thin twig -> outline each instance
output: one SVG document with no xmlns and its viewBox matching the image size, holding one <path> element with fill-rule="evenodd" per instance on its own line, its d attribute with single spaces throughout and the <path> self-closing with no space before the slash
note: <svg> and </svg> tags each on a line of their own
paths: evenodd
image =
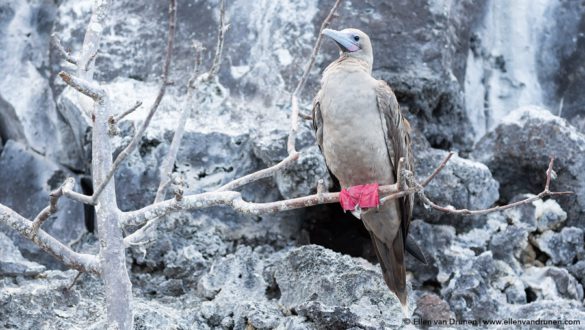
<svg viewBox="0 0 585 330">
<path fill-rule="evenodd" d="M 67 288 L 67 291 L 70 291 L 77 281 L 81 276 L 81 275 L 85 273 L 82 273 L 84 272 L 78 271 L 77 275 L 75 277 Z"/>
<path fill-rule="evenodd" d="M 95 191 L 92 198 L 95 202 L 122 163 L 137 147 L 152 119 L 161 101 L 165 94 L 166 89 L 169 84 L 168 78 L 172 55 L 176 25 L 176 0 L 169 0 L 169 16 L 168 37 L 166 49 L 166 53 L 163 66 L 162 81 L 157 97 L 151 107 L 147 116 L 142 125 L 128 146 L 118 155 L 113 164 L 105 179 Z"/>
<path fill-rule="evenodd" d="M 136 110 L 144 103 L 140 101 L 136 101 L 136 103 L 129 109 L 114 117 L 114 119 L 115 123 L 119 123 L 122 119 Z"/>
<path fill-rule="evenodd" d="M 312 120 L 313 118 L 312 116 L 304 113 L 299 112 L 298 116 L 300 116 L 298 117 L 304 120 Z"/>
<path fill-rule="evenodd" d="M 247 175 L 239 178 L 228 183 L 215 190 L 219 192 L 224 191 L 235 190 L 245 185 L 273 175 L 275 173 L 287 167 L 291 163 L 295 161 L 299 158 L 300 154 L 296 151 L 289 155 L 284 159 L 280 162 L 270 167 Z"/>
<path fill-rule="evenodd" d="M 438 205 L 430 200 L 425 195 L 422 189 L 419 192 L 419 196 L 425 204 L 439 211 L 451 214 L 460 215 L 482 215 L 511 208 L 530 203 L 548 196 L 558 196 L 574 194 L 572 191 L 552 192 L 549 189 L 551 178 L 553 171 L 554 158 L 551 158 L 546 174 L 545 189 L 537 195 L 529 198 L 505 205 L 484 209 L 477 210 L 461 209 L 456 209 L 450 206 L 446 207 Z"/>
<path fill-rule="evenodd" d="M 51 36 L 51 44 L 61 55 L 68 62 L 72 64 L 77 65 L 78 64 L 78 60 L 71 55 L 71 53 L 65 50 L 55 32 Z"/>
<path fill-rule="evenodd" d="M 59 188 L 53 191 L 49 195 L 49 205 L 45 208 L 36 216 L 31 225 L 30 232 L 31 237 L 35 236 L 43 222 L 47 219 L 53 214 L 57 212 L 57 203 L 60 198 L 63 194 L 63 189 L 72 189 L 75 183 L 75 178 L 68 178 Z"/>
<path fill-rule="evenodd" d="M 62 71 L 58 74 L 62 79 L 63 81 L 81 93 L 91 98 L 95 101 L 99 101 L 103 96 L 105 92 L 102 88 L 98 86 L 93 83 L 81 78 L 74 76 L 66 72 Z"/>
<path fill-rule="evenodd" d="M 100 50 L 96 48 L 94 53 L 92 54 L 91 55 L 88 60 L 85 64 L 84 70 L 87 72 L 90 70 L 90 67 L 94 62 L 98 54 L 98 50 Z"/>
<path fill-rule="evenodd" d="M 451 158 L 454 154 L 453 152 L 449 152 L 447 156 L 443 161 L 425 181 L 421 184 L 423 188 L 427 186 L 429 184 L 431 180 L 433 180 L 436 175 L 445 167 L 447 163 Z"/>
<path fill-rule="evenodd" d="M 218 28 L 218 35 L 215 55 L 213 60 L 212 65 L 209 71 L 208 79 L 212 79 L 216 75 L 220 68 L 223 49 L 225 32 L 226 32 L 229 26 L 225 24 L 225 0 L 220 0 L 220 14 Z"/>
</svg>

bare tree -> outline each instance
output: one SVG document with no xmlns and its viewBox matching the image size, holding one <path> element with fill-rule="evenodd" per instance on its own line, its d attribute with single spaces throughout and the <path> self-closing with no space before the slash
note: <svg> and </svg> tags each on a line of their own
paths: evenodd
<svg viewBox="0 0 585 330">
<path fill-rule="evenodd" d="M 339 193 L 325 192 L 321 183 L 315 195 L 266 203 L 255 203 L 244 200 L 238 189 L 245 185 L 273 175 L 295 162 L 299 157 L 295 142 L 299 118 L 298 98 L 302 91 L 321 44 L 320 30 L 308 64 L 291 97 L 292 116 L 287 144 L 288 156 L 274 166 L 238 178 L 210 192 L 184 196 L 180 188 L 176 190 L 173 198 L 164 201 L 165 193 L 172 179 L 172 171 L 186 122 L 193 107 L 197 105 L 198 87 L 215 79 L 220 66 L 225 34 L 227 30 L 224 1 L 221 2 L 217 44 L 212 66 L 208 71 L 199 74 L 200 50 L 196 47 L 196 68 L 188 84 L 188 96 L 167 155 L 160 169 L 160 182 L 155 201 L 150 205 L 134 211 L 123 212 L 117 207 L 114 175 L 127 156 L 134 152 L 165 94 L 171 62 L 176 22 L 176 0 L 169 0 L 168 35 L 160 89 L 154 102 L 150 107 L 146 118 L 128 145 L 114 161 L 111 137 L 117 131 L 116 124 L 125 116 L 139 107 L 140 102 L 130 109 L 116 116 L 107 91 L 94 81 L 94 61 L 98 53 L 101 35 L 110 8 L 111 0 L 97 0 L 85 36 L 81 52 L 78 58 L 66 52 L 58 39 L 53 35 L 52 45 L 63 54 L 64 59 L 77 67 L 76 75 L 65 72 L 59 74 L 65 83 L 91 99 L 91 106 L 83 113 L 93 121 L 91 173 L 95 190 L 92 196 L 75 192 L 75 179 L 69 178 L 56 190 L 50 193 L 50 203 L 32 221 L 21 216 L 11 209 L 0 204 L 0 221 L 17 231 L 71 268 L 100 277 L 105 282 L 105 290 L 108 328 L 131 329 L 133 324 L 131 285 L 127 271 L 125 252 L 127 247 L 143 240 L 148 230 L 156 230 L 156 220 L 174 212 L 207 208 L 213 206 L 222 205 L 246 214 L 257 214 L 272 213 L 322 204 L 339 202 Z M 92 255 L 77 253 L 54 238 L 41 229 L 43 222 L 57 211 L 58 202 L 61 196 L 86 204 L 95 206 L 100 247 L 99 255 Z M 545 188 L 538 196 L 508 205 L 482 210 L 457 210 L 436 205 L 424 195 L 424 189 L 435 176 L 442 170 L 453 154 L 449 154 L 430 176 L 420 183 L 415 181 L 411 172 L 400 169 L 396 184 L 378 187 L 382 203 L 417 192 L 426 204 L 440 211 L 455 214 L 483 214 L 521 205 L 542 197 L 568 194 L 572 192 L 551 192 L 549 188 L 553 172 L 552 158 L 547 171 Z M 321 26 L 321 30 L 327 27 L 341 2 L 337 0 Z M 142 226 L 136 232 L 124 237 L 122 227 L 129 226 Z"/>
</svg>

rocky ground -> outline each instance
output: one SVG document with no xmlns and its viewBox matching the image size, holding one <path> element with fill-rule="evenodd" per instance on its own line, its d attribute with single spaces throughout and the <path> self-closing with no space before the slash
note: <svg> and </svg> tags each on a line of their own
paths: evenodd
<svg viewBox="0 0 585 330">
<path fill-rule="evenodd" d="M 522 9 L 531 2 L 520 1 L 504 14 L 496 1 L 361 2 L 347 0 L 341 7 L 332 28 L 359 27 L 371 35 L 375 50 L 374 74 L 390 83 L 415 130 L 413 137 L 419 178 L 428 176 L 450 150 L 460 151 L 427 189 L 427 195 L 438 204 L 474 209 L 509 203 L 542 191 L 549 156 L 556 157 L 554 190 L 574 190 L 575 195 L 542 201 L 487 216 L 462 217 L 439 213 L 417 204 L 410 232 L 429 260 L 427 265 L 406 257 L 413 315 L 424 320 L 470 321 L 507 319 L 578 320 L 585 324 L 584 292 L 585 278 L 585 126 L 582 119 L 583 53 L 583 7 L 575 2 L 536 1 L 534 12 L 544 16 L 527 27 Z M 389 329 L 407 327 L 397 300 L 385 287 L 363 225 L 334 204 L 264 216 L 245 216 L 221 207 L 169 216 L 161 221 L 156 236 L 148 243 L 130 248 L 127 257 L 134 294 L 135 325 L 141 329 Z M 333 1 L 234 1 L 227 2 L 230 28 L 226 36 L 225 55 L 218 82 L 208 86 L 188 123 L 174 171 L 186 177 L 186 194 L 209 191 L 237 177 L 274 164 L 285 157 L 290 95 L 303 69 L 317 30 Z M 49 45 L 50 33 L 57 33 L 68 48 L 78 52 L 91 10 L 91 1 L 11 1 L 0 2 L 0 191 L 0 202 L 31 218 L 47 205 L 49 192 L 70 176 L 88 193 L 91 124 L 81 119 L 78 95 L 64 86 L 56 74 L 70 69 Z M 14 232 L 0 224 L 0 325 L 6 328 L 104 328 L 103 283 L 88 274 L 75 281 L 76 274 Z M 122 210 L 131 210 L 152 203 L 158 184 L 158 167 L 168 148 L 180 110 L 185 106 L 186 83 L 193 66 L 192 40 L 199 40 L 208 50 L 203 57 L 204 66 L 212 61 L 218 12 L 216 0 L 179 2 L 177 40 L 171 77 L 174 82 L 139 147 L 116 175 L 118 203 Z M 97 77 L 112 95 L 118 113 L 140 100 L 149 105 L 156 95 L 166 30 L 166 2 L 115 2 L 97 59 Z M 244 188 L 244 198 L 255 201 L 271 201 L 314 193 L 318 178 L 332 184 L 308 122 L 303 122 L 296 143 L 303 156 L 292 168 Z M 59 212 L 42 227 L 77 251 L 97 253 L 96 235 L 86 230 L 89 209 L 62 199 Z M 321 71 L 336 55 L 335 45 L 325 42 L 301 100 L 302 111 L 308 113 Z M 117 153 L 126 145 L 147 110 L 143 107 L 120 123 L 120 135 L 114 139 Z M 523 47 L 529 35 L 535 45 Z M 515 57 L 521 47 L 525 62 Z"/>
</svg>

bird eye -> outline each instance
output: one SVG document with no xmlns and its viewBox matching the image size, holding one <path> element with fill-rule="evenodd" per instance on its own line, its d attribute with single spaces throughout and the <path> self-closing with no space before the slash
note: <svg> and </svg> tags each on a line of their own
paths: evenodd
<svg viewBox="0 0 585 330">
<path fill-rule="evenodd" d="M 360 40 L 360 37 L 356 35 L 352 38 L 356 41 L 356 42 Z"/>
</svg>

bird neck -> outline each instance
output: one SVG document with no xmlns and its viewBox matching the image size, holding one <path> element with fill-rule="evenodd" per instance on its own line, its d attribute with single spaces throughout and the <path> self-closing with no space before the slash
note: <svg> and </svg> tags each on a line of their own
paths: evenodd
<svg viewBox="0 0 585 330">
<path fill-rule="evenodd" d="M 371 75 L 372 71 L 372 66 L 371 61 L 364 60 L 358 57 L 350 56 L 346 53 L 342 53 L 340 57 L 329 65 L 324 72 L 324 76 L 335 71 L 362 71 L 370 75 Z"/>
</svg>

